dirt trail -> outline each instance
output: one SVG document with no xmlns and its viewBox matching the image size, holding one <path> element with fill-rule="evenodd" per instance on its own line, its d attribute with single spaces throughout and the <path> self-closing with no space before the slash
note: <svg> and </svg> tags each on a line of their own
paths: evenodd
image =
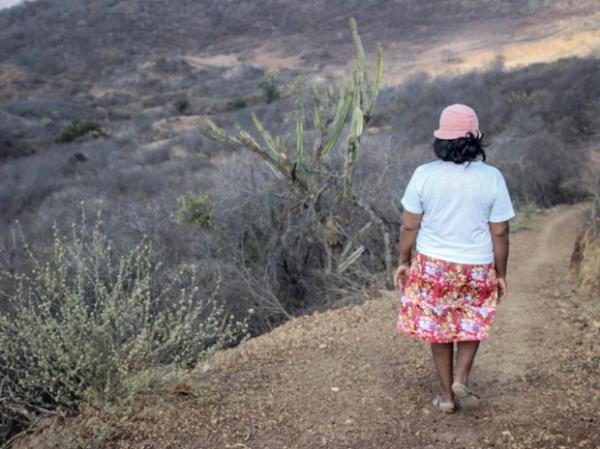
<svg viewBox="0 0 600 449">
<path fill-rule="evenodd" d="M 294 319 L 271 332 L 213 356 L 208 363 L 197 369 L 190 383 L 173 392 L 147 397 L 134 407 L 130 416 L 113 423 L 109 447 L 136 448 L 358 448 L 475 448 L 486 447 L 519 448 L 600 448 L 599 415 L 593 404 L 600 403 L 597 372 L 598 303 L 587 296 L 577 296 L 568 275 L 568 265 L 583 205 L 555 207 L 535 217 L 531 229 L 512 235 L 509 268 L 509 298 L 499 308 L 492 336 L 482 344 L 471 379 L 484 400 L 476 407 L 464 408 L 452 416 L 439 413 L 429 405 L 437 385 L 428 346 L 396 333 L 395 325 L 398 297 L 389 291 L 369 302 Z M 41 434 L 22 447 L 41 447 L 50 440 Z M 80 424 L 91 418 L 80 417 Z"/>
</svg>

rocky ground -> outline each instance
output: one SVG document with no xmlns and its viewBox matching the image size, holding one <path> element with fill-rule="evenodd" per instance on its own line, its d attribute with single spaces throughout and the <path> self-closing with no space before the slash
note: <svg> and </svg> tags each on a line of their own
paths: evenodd
<svg viewBox="0 0 600 449">
<path fill-rule="evenodd" d="M 136 402 L 125 416 L 97 415 L 84 408 L 81 416 L 65 422 L 43 423 L 13 446 L 18 449 L 64 448 L 65 438 L 86 438 L 98 447 L 139 449 L 146 448 L 384 448 L 596 448 L 600 447 L 598 365 L 599 299 L 578 291 L 569 273 L 569 264 L 584 205 L 554 207 L 535 216 L 529 228 L 512 235 L 509 269 L 509 297 L 499 308 L 493 336 L 481 346 L 471 378 L 482 399 L 479 405 L 464 407 L 453 415 L 440 414 L 429 403 L 437 388 L 428 347 L 396 332 L 395 323 L 398 299 L 394 292 L 382 292 L 366 303 L 293 319 L 272 332 L 250 340 L 237 347 L 214 355 L 187 380 Z"/>
</svg>

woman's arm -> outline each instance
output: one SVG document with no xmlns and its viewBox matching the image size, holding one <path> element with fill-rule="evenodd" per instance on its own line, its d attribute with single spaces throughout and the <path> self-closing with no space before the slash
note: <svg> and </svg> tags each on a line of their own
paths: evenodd
<svg viewBox="0 0 600 449">
<path fill-rule="evenodd" d="M 416 241 L 417 234 L 421 223 L 423 214 L 417 214 L 409 212 L 405 210 L 402 215 L 402 221 L 400 229 L 400 250 L 399 265 L 404 264 L 410 264 L 411 251 Z"/>
<path fill-rule="evenodd" d="M 405 210 L 402 215 L 402 221 L 400 229 L 400 245 L 399 264 L 394 278 L 396 287 L 400 289 L 406 277 L 406 274 L 410 265 L 411 253 L 413 247 L 415 243 L 422 219 L 423 214 L 417 214 L 409 212 Z"/>
<path fill-rule="evenodd" d="M 492 238 L 496 273 L 498 284 L 499 296 L 498 301 L 502 300 L 506 297 L 507 293 L 506 277 L 507 271 L 507 264 L 509 252 L 509 221 L 504 221 L 502 222 L 494 223 L 490 222 L 489 224 Z"/>
</svg>

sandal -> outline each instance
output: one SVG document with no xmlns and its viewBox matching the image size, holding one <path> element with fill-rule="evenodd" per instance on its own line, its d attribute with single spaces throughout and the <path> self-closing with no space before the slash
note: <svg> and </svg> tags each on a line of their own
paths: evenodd
<svg viewBox="0 0 600 449">
<path fill-rule="evenodd" d="M 459 382 L 454 382 L 452 386 L 452 391 L 458 398 L 463 399 L 469 398 L 469 399 L 477 401 L 479 400 L 479 396 L 472 391 L 468 386 L 463 384 Z"/>
<path fill-rule="evenodd" d="M 442 411 L 446 413 L 454 413 L 457 406 L 453 403 L 445 402 L 444 403 L 441 396 L 436 396 L 432 402 L 434 406 L 435 407 Z"/>
</svg>

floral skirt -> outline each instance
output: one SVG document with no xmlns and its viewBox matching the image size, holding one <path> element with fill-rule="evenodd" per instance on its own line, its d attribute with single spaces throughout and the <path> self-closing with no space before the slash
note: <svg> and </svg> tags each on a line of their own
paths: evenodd
<svg viewBox="0 0 600 449">
<path fill-rule="evenodd" d="M 397 326 L 398 332 L 406 333 L 415 339 L 436 343 L 445 343 L 457 341 L 479 341 L 487 338 L 495 316 L 497 297 L 497 281 L 494 263 L 484 264 L 464 264 L 445 261 L 417 252 L 413 259 L 401 292 Z"/>
</svg>

